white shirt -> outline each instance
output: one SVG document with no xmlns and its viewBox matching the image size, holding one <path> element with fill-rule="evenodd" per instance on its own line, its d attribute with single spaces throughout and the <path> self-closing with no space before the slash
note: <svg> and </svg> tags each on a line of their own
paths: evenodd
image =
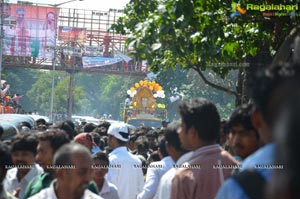
<svg viewBox="0 0 300 199">
<path fill-rule="evenodd" d="M 18 198 L 24 198 L 25 191 L 27 186 L 32 179 L 37 176 L 43 173 L 43 169 L 37 164 L 34 164 L 28 173 L 22 178 L 20 182 L 18 181 L 17 174 L 18 170 L 17 168 L 13 168 L 8 170 L 5 178 L 3 183 L 4 185 L 4 189 L 12 194 L 19 186 L 21 189 L 19 193 Z"/>
<path fill-rule="evenodd" d="M 125 107 L 128 108 L 129 108 L 130 104 L 130 100 L 131 99 L 127 98 L 125 100 Z"/>
<path fill-rule="evenodd" d="M 143 176 L 142 167 L 141 168 L 142 163 L 140 159 L 136 156 L 130 153 L 125 146 L 114 149 L 109 155 L 110 166 L 107 177 L 109 181 L 117 187 L 120 199 L 136 199 L 137 194 L 141 192 L 144 184 L 144 180 Z"/>
<path fill-rule="evenodd" d="M 56 180 L 55 180 L 51 183 L 50 187 L 43 189 L 38 193 L 28 198 L 29 199 L 58 199 L 55 192 L 54 187 L 55 182 L 56 184 Z M 94 193 L 87 189 L 85 189 L 83 196 L 82 195 L 81 199 L 103 199 L 102 197 Z"/>
<path fill-rule="evenodd" d="M 162 176 L 161 178 L 156 192 L 155 199 L 169 199 L 171 194 L 172 181 L 176 172 L 177 168 L 175 167 L 173 167 Z M 192 152 L 190 152 L 183 155 L 177 160 L 176 164 L 177 166 L 181 166 L 182 164 L 187 162 L 187 160 L 189 160 L 192 155 Z"/>
<path fill-rule="evenodd" d="M 170 156 L 168 156 L 159 161 L 150 163 L 147 170 L 146 181 L 142 192 L 138 195 L 137 199 L 151 199 L 154 197 L 158 187 L 161 177 L 169 170 L 173 167 L 174 163 L 174 162 Z"/>
<path fill-rule="evenodd" d="M 104 181 L 102 188 L 99 194 L 101 196 L 105 199 L 119 199 L 118 191 L 116 186 L 115 185 L 111 183 L 105 178 Z"/>
</svg>

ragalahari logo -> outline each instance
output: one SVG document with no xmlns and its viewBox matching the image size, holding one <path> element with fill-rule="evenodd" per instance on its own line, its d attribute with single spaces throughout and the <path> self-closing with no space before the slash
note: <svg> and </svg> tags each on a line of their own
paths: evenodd
<svg viewBox="0 0 300 199">
<path fill-rule="evenodd" d="M 230 16 L 232 18 L 236 17 L 237 16 L 242 15 L 246 13 L 246 9 L 243 9 L 239 3 L 232 2 L 232 12 Z"/>
</svg>

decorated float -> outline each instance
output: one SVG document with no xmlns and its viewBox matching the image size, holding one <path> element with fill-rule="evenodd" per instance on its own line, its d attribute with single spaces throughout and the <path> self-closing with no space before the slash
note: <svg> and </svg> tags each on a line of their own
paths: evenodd
<svg viewBox="0 0 300 199">
<path fill-rule="evenodd" d="M 127 90 L 127 97 L 122 115 L 125 122 L 129 124 L 133 125 L 137 127 L 142 126 L 149 126 L 155 128 L 161 127 L 161 121 L 167 117 L 167 112 L 165 104 L 161 103 L 158 103 L 159 99 L 165 98 L 165 94 L 163 88 L 157 82 L 145 80 L 142 80 L 134 84 L 134 86 Z"/>
</svg>

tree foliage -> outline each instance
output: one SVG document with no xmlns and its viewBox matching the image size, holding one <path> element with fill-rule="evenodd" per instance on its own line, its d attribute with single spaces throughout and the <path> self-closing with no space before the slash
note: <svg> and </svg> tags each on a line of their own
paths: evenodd
<svg viewBox="0 0 300 199">
<path fill-rule="evenodd" d="M 290 17 L 291 11 L 282 11 L 288 16 L 284 17 L 264 17 L 262 11 L 254 11 L 248 10 L 246 14 L 230 17 L 236 10 L 232 8 L 234 2 L 230 0 L 221 1 L 209 0 L 149 0 L 145 1 L 131 0 L 125 9 L 125 14 L 112 28 L 120 33 L 128 34 L 129 38 L 127 41 L 128 47 L 134 49 L 133 54 L 137 57 L 148 60 L 151 70 L 156 72 L 169 68 L 174 68 L 178 65 L 184 69 L 194 69 L 207 84 L 213 87 L 234 95 L 238 98 L 239 94 L 236 91 L 219 85 L 212 81 L 204 75 L 203 71 L 210 69 L 223 78 L 227 76 L 230 70 L 239 68 L 243 62 L 245 62 L 247 57 L 254 57 L 263 49 L 268 48 L 273 56 L 280 44 L 292 28 L 299 23 L 299 18 L 295 17 Z M 236 3 L 240 3 L 242 7 L 248 4 L 264 5 L 270 1 L 262 0 L 256 1 L 242 0 Z M 279 0 L 273 0 L 273 4 L 282 4 L 283 2 Z M 295 1 L 286 1 L 287 4 Z"/>
<path fill-rule="evenodd" d="M 133 77 L 127 77 L 115 75 L 87 74 L 77 73 L 75 76 L 75 84 L 73 110 L 73 114 L 80 115 L 92 115 L 108 113 L 113 115 L 113 118 L 120 119 L 120 111 L 123 107 L 124 100 L 128 89 L 141 80 L 141 78 Z M 167 98 L 162 99 L 158 99 L 158 103 L 163 103 L 167 105 L 170 119 L 176 118 L 177 112 L 177 106 L 181 99 L 199 96 L 204 97 L 213 101 L 217 104 L 222 117 L 227 117 L 232 109 L 234 101 L 230 96 L 211 88 L 202 82 L 196 73 L 176 67 L 174 70 L 170 69 L 160 72 L 154 80 L 162 84 Z M 11 86 L 11 94 L 18 93 L 25 96 L 21 100 L 21 104 L 27 112 L 36 110 L 41 114 L 49 114 L 50 110 L 52 75 L 52 71 L 42 71 L 30 69 L 5 69 L 3 72 L 3 79 L 6 79 Z M 68 98 L 69 74 L 64 72 L 55 72 L 54 111 L 61 113 L 67 111 L 68 104 Z M 225 79 L 221 79 L 211 71 L 204 74 L 219 84 L 231 88 L 235 86 L 232 82 L 236 81 L 235 77 L 232 73 Z M 180 96 L 180 99 L 173 103 L 170 100 L 170 96 Z"/>
<path fill-rule="evenodd" d="M 120 109 L 126 97 L 127 90 L 135 84 L 133 83 L 140 81 L 142 78 L 132 77 L 126 77 L 115 75 L 92 74 L 76 73 L 74 79 L 75 81 L 73 95 L 73 114 L 82 115 L 92 115 L 108 113 L 113 115 L 114 118 L 120 118 Z M 52 71 L 28 69 L 24 69 L 4 68 L 2 75 L 2 79 L 5 79 L 11 85 L 10 94 L 19 93 L 20 95 L 24 95 L 20 102 L 25 111 L 28 112 L 36 110 L 41 114 L 49 115 L 50 111 L 50 106 L 52 82 Z M 55 77 L 54 92 L 54 102 L 53 110 L 57 113 L 66 113 L 68 105 L 70 76 L 67 72 L 56 71 L 54 77 Z"/>
<path fill-rule="evenodd" d="M 31 109 L 31 102 L 30 98 L 26 95 L 26 91 L 31 89 L 32 84 L 36 81 L 36 76 L 38 72 L 38 71 L 27 69 L 21 68 L 23 69 L 17 68 L 4 68 L 1 75 L 1 79 L 2 79 L 6 80 L 9 85 L 10 83 L 10 89 L 9 94 L 12 95 L 16 94 L 23 95 L 21 102 L 23 106 L 24 109 L 30 111 L 28 110 L 32 111 L 35 109 Z"/>
<path fill-rule="evenodd" d="M 85 92 L 85 96 L 81 100 L 83 103 L 80 110 L 79 110 L 74 113 L 79 114 L 83 114 L 88 113 L 93 115 L 106 113 L 108 114 L 112 114 L 113 118 L 120 119 L 120 109 L 123 108 L 122 104 L 126 97 L 126 93 L 129 88 L 133 86 L 135 82 L 139 81 L 142 78 L 130 77 L 126 77 L 115 75 L 90 74 L 79 74 L 76 78 L 76 84 L 83 88 Z"/>
<path fill-rule="evenodd" d="M 32 88 L 27 92 L 27 96 L 28 96 L 32 104 L 32 108 L 40 111 L 46 114 L 50 113 L 51 94 L 52 82 L 52 72 L 44 71 L 38 74 L 36 82 L 32 84 Z M 53 105 L 53 111 L 59 113 L 66 113 L 68 105 L 68 87 L 70 79 L 69 74 L 59 72 L 55 72 L 54 98 Z M 81 87 L 75 86 L 73 93 L 74 98 L 73 103 L 74 110 L 78 109 L 78 104 L 80 100 L 84 95 L 84 92 Z"/>
<path fill-rule="evenodd" d="M 177 112 L 178 104 L 181 100 L 187 99 L 195 97 L 203 97 L 212 101 L 216 103 L 219 111 L 222 118 L 227 118 L 231 113 L 234 108 L 235 100 L 233 96 L 212 88 L 203 82 L 197 73 L 191 70 L 185 70 L 178 67 L 174 69 L 168 69 L 159 73 L 156 78 L 156 81 L 163 85 L 165 93 L 167 97 L 163 99 L 163 103 L 167 105 L 168 109 L 168 117 L 171 119 L 178 119 L 179 117 Z M 233 90 L 236 87 L 235 82 L 237 82 L 237 78 L 236 71 L 232 71 L 228 74 L 226 78 L 222 79 L 215 73 L 211 69 L 203 73 L 219 85 L 229 88 Z M 175 102 L 171 102 L 170 97 L 177 99 Z"/>
</svg>

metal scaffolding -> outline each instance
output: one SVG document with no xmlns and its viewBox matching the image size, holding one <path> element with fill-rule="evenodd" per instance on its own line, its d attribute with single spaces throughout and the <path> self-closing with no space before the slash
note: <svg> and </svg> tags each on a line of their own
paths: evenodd
<svg viewBox="0 0 300 199">
<path fill-rule="evenodd" d="M 116 23 L 117 19 L 124 15 L 123 10 L 115 9 L 110 9 L 109 11 L 89 10 L 70 8 L 59 8 L 58 22 L 57 27 L 67 27 L 81 29 L 85 30 L 86 35 L 85 37 L 85 41 L 63 40 L 56 38 L 56 43 L 55 50 L 56 56 L 57 70 L 63 70 L 68 71 L 71 69 L 77 72 L 97 73 L 101 73 L 137 76 L 146 76 L 146 71 L 136 70 L 135 68 L 132 70 L 123 70 L 123 66 L 118 66 L 117 70 L 114 68 L 107 67 L 99 68 L 84 68 L 80 67 L 81 60 L 81 56 L 67 55 L 65 53 L 66 49 L 71 47 L 82 51 L 87 46 L 98 46 L 101 52 L 104 57 L 110 57 L 117 50 L 125 54 L 128 52 L 125 45 L 126 36 L 117 33 L 110 29 L 112 24 Z M 3 67 L 18 67 L 40 69 L 45 69 L 52 70 L 52 60 L 45 58 L 8 56 L 4 55 L 3 58 Z M 137 63 L 131 63 L 134 67 Z M 122 65 L 123 63 L 118 63 Z"/>
<path fill-rule="evenodd" d="M 125 37 L 110 30 L 111 25 L 115 23 L 119 17 L 123 16 L 123 10 L 111 9 L 108 11 L 104 11 L 86 10 L 66 8 L 61 8 L 59 18 L 59 26 L 64 26 L 80 28 L 86 28 L 87 38 L 85 45 L 98 45 L 102 46 L 109 45 L 109 49 L 110 48 L 114 47 L 123 52 L 126 51 L 125 47 L 125 43 L 126 37 Z"/>
</svg>

